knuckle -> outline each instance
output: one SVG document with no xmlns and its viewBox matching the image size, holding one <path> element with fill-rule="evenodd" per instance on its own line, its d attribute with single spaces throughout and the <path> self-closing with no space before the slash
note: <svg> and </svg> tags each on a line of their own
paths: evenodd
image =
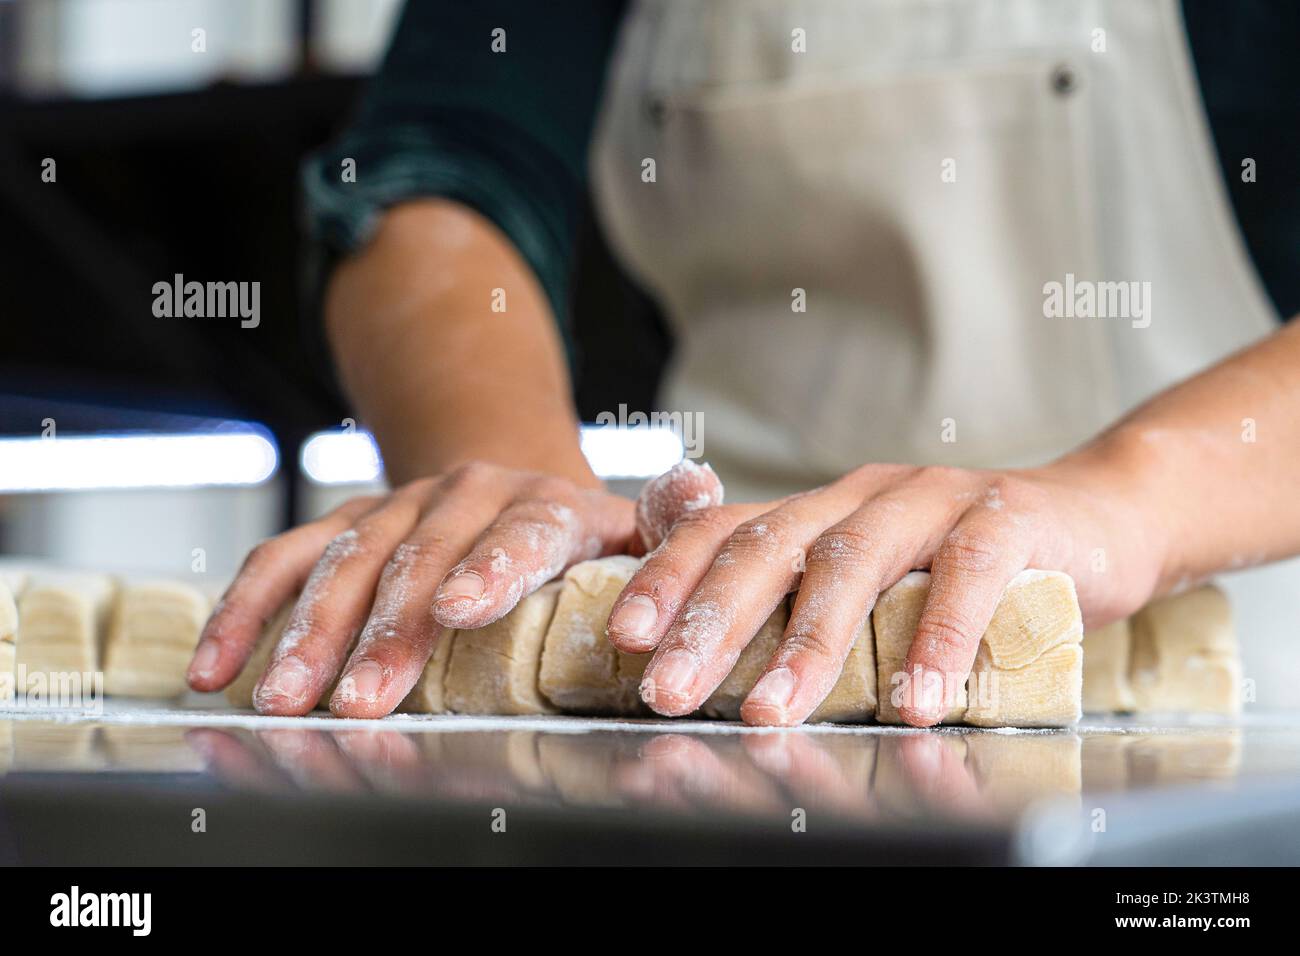
<svg viewBox="0 0 1300 956">
<path fill-rule="evenodd" d="M 968 473 L 962 469 L 950 466 L 940 465 L 926 465 L 915 468 L 911 473 L 909 480 L 915 483 L 928 486 L 939 485 L 947 485 L 959 483 Z"/>
<path fill-rule="evenodd" d="M 448 552 L 445 543 L 437 541 L 403 542 L 396 547 L 385 565 L 383 573 L 384 579 L 405 579 L 411 576 L 437 576 L 447 562 Z"/>
<path fill-rule="evenodd" d="M 842 525 L 831 528 L 818 537 L 809 551 L 809 565 L 838 564 L 850 563 L 856 565 L 866 565 L 878 552 L 878 546 L 871 536 L 862 529 L 847 525 Z"/>
<path fill-rule="evenodd" d="M 489 483 L 498 475 L 500 469 L 496 466 L 481 460 L 474 459 L 458 465 L 445 474 L 441 482 L 443 490 L 451 492 L 476 488 L 480 488 Z"/>
<path fill-rule="evenodd" d="M 832 646 L 816 630 L 799 630 L 792 633 L 784 640 L 781 652 L 782 660 L 787 662 L 794 657 L 812 658 L 830 665 L 840 664 L 841 655 L 838 649 Z"/>
<path fill-rule="evenodd" d="M 948 609 L 937 609 L 922 618 L 918 625 L 913 646 L 919 645 L 922 653 L 930 655 L 967 650 L 980 636 L 970 621 L 959 613 Z"/>
<path fill-rule="evenodd" d="M 554 476 L 541 476 L 530 481 L 526 487 L 525 493 L 527 497 L 550 501 L 570 502 L 575 498 L 574 487 L 568 480 Z"/>
<path fill-rule="evenodd" d="M 791 539 L 791 520 L 778 510 L 743 522 L 732 531 L 724 548 L 724 553 L 735 557 L 754 556 L 766 559 L 784 551 Z"/>
<path fill-rule="evenodd" d="M 672 531 L 681 534 L 689 534 L 693 532 L 708 533 L 714 533 L 722 531 L 728 524 L 727 514 L 721 506 L 710 506 L 683 513 L 675 522 Z"/>
<path fill-rule="evenodd" d="M 241 568 L 241 574 L 257 571 L 262 568 L 274 568 L 279 562 L 286 546 L 280 535 L 261 542 L 251 549 L 245 559 Z"/>
<path fill-rule="evenodd" d="M 959 528 L 950 533 L 942 545 L 936 562 L 940 567 L 965 575 L 984 575 L 997 568 L 1002 560 L 1003 550 L 999 537 L 990 531 Z"/>
</svg>

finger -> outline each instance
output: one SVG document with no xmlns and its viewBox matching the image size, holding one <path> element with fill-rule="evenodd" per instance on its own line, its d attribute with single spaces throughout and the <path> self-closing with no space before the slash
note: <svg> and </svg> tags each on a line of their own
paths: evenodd
<svg viewBox="0 0 1300 956">
<path fill-rule="evenodd" d="M 769 505 L 746 505 L 707 508 L 688 512 L 679 517 L 662 543 L 636 572 L 615 602 L 607 622 L 606 633 L 617 648 L 628 653 L 646 653 L 656 647 L 680 611 L 687 598 L 701 582 L 722 546 L 738 524 L 765 511 Z"/>
<path fill-rule="evenodd" d="M 271 793 L 281 793 L 296 789 L 292 781 L 258 744 L 251 734 L 245 731 L 237 733 L 209 728 L 195 728 L 186 732 L 185 740 L 203 759 L 208 772 L 222 784 L 252 791 Z"/>
<path fill-rule="evenodd" d="M 384 562 L 415 525 L 425 498 L 430 494 L 431 483 L 419 482 L 407 486 L 331 540 L 310 574 L 267 667 L 253 691 L 253 706 L 260 714 L 288 716 L 304 715 L 314 708 L 321 695 L 338 674 L 350 648 L 365 621 Z"/>
<path fill-rule="evenodd" d="M 434 617 L 446 627 L 479 628 L 505 615 L 523 598 L 574 563 L 621 550 L 633 532 L 632 504 L 604 493 L 578 490 L 559 480 L 545 479 L 528 484 L 480 538 L 469 555 L 448 573 L 434 599 Z"/>
<path fill-rule="evenodd" d="M 369 616 L 329 703 L 335 716 L 377 719 L 393 711 L 419 679 L 438 642 L 450 634 L 434 617 L 433 597 L 449 568 L 465 554 L 499 513 L 510 489 L 486 486 L 469 487 L 454 483 L 438 489 L 416 528 L 393 551 L 382 572 Z"/>
<path fill-rule="evenodd" d="M 678 519 L 687 512 L 723 505 L 723 484 L 708 464 L 698 465 L 689 459 L 684 459 L 668 471 L 647 482 L 638 496 L 636 504 L 636 528 L 646 551 L 652 551 L 660 545 Z"/>
<path fill-rule="evenodd" d="M 234 580 L 217 603 L 204 628 L 187 672 L 188 685 L 196 691 L 209 692 L 222 689 L 239 675 L 260 638 L 267 623 L 303 586 L 310 572 L 331 539 L 352 525 L 356 518 L 373 508 L 380 499 L 372 496 L 352 499 L 325 517 L 267 540 L 252 550 Z"/>
<path fill-rule="evenodd" d="M 807 548 L 826 527 L 842 518 L 855 507 L 857 491 L 845 485 L 833 485 L 817 493 L 790 499 L 776 509 L 744 522 L 735 529 L 659 644 L 642 682 L 642 699 L 655 711 L 666 716 L 680 716 L 694 711 L 730 672 L 741 652 L 799 578 Z"/>
<path fill-rule="evenodd" d="M 845 662 L 881 591 L 912 569 L 929 563 L 944 535 L 963 509 L 949 494 L 937 495 L 912 483 L 882 492 L 819 536 L 810 548 L 803 577 L 784 638 L 741 708 L 742 719 L 751 725 L 792 726 L 804 722 L 828 696 L 839 678 Z"/>
<path fill-rule="evenodd" d="M 907 673 L 914 675 L 898 711 L 904 720 L 915 726 L 931 726 L 941 721 L 964 686 L 981 639 L 1009 581 L 1026 566 L 1030 543 L 1014 521 L 982 504 L 966 512 L 941 545 L 932 563 L 930 589 L 906 662 Z"/>
</svg>

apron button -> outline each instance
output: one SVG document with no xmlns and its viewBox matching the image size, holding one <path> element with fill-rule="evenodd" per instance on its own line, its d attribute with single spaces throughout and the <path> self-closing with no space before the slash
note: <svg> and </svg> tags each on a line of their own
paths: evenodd
<svg viewBox="0 0 1300 956">
<path fill-rule="evenodd" d="M 1052 90 L 1060 96 L 1067 96 L 1074 92 L 1078 86 L 1077 77 L 1073 69 L 1065 65 L 1058 65 L 1052 72 L 1050 81 Z"/>
</svg>

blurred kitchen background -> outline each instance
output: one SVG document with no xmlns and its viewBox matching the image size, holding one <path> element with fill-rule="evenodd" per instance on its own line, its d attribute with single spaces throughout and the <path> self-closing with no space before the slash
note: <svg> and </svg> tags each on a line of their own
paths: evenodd
<svg viewBox="0 0 1300 956">
<path fill-rule="evenodd" d="M 37 556 L 76 566 L 228 575 L 257 541 L 381 483 L 381 464 L 363 427 L 352 423 L 311 326 L 318 318 L 300 219 L 299 163 L 345 124 L 369 75 L 379 66 L 403 0 L 0 0 L 0 315 L 0 554 Z M 621 404 L 648 411 L 668 343 L 657 315 L 613 267 L 594 227 L 583 229 L 572 326 L 579 355 L 575 378 L 584 421 Z M 260 281 L 261 324 L 243 329 L 237 319 L 155 318 L 153 285 L 180 273 L 191 281 Z M 595 466 L 629 492 L 680 458 L 681 444 L 672 432 L 585 430 L 584 443 Z M 54 182 L 43 181 L 46 159 L 54 159 Z"/>
<path fill-rule="evenodd" d="M 202 573 L 216 583 L 228 576 L 255 542 L 382 482 L 381 464 L 361 425 L 353 425 L 311 328 L 317 317 L 300 217 L 299 163 L 344 125 L 383 53 L 403 0 L 0 0 L 0 552 L 23 555 L 103 570 Z M 670 341 L 652 305 L 619 274 L 589 217 L 580 237 L 571 322 L 578 406 L 586 422 L 607 409 L 650 410 Z M 1300 703 L 1300 646 L 1264 647 L 1251 639 L 1252 621 L 1292 620 L 1300 637 L 1300 596 L 1270 605 L 1235 595 L 1247 672 L 1263 706 Z M 237 319 L 156 318 L 152 285 L 178 274 L 197 281 L 260 281 L 261 323 L 244 329 Z M 681 443 L 671 431 L 590 429 L 583 440 L 597 471 L 628 493 L 681 457 Z M 47 158 L 55 160 L 55 181 L 42 181 Z"/>
</svg>

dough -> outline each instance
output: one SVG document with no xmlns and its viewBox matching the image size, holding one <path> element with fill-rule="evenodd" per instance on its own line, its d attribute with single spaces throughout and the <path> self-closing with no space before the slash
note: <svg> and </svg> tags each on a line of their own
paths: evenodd
<svg viewBox="0 0 1300 956">
<path fill-rule="evenodd" d="M 451 629 L 445 629 L 435 645 L 429 660 L 416 683 L 396 709 L 399 713 L 437 714 L 446 712 L 445 684 L 449 661 L 457 632 Z M 325 706 L 328 706 L 328 694 L 325 698 Z"/>
<path fill-rule="evenodd" d="M 781 641 L 789 616 L 789 601 L 783 600 L 740 654 L 732 670 L 701 707 L 702 714 L 713 719 L 739 721 L 741 705 L 762 674 L 769 660 Z"/>
<path fill-rule="evenodd" d="M 80 771 L 95 770 L 104 766 L 104 756 L 98 747 L 98 728 L 95 724 L 75 722 L 55 722 L 19 720 L 13 722 L 13 769 L 43 771 L 49 770 Z"/>
<path fill-rule="evenodd" d="M 870 718 L 876 710 L 876 670 L 872 629 L 868 618 L 854 642 L 839 678 L 829 694 L 809 718 L 807 722 L 861 722 Z M 741 653 L 729 674 L 701 707 L 701 712 L 712 719 L 741 720 L 740 710 L 744 700 L 764 671 L 768 662 L 780 643 L 789 619 L 789 604 L 784 600 Z"/>
<path fill-rule="evenodd" d="M 1083 679 L 1082 706 L 1085 713 L 1132 712 L 1136 707 L 1128 676 L 1131 639 L 1129 620 L 1122 619 L 1099 629 L 1085 633 L 1083 639 Z"/>
<path fill-rule="evenodd" d="M 1075 724 L 1081 717 L 1082 677 L 1082 621 L 1073 580 L 1065 573 L 1030 570 L 1020 572 L 1008 585 L 979 646 L 967 689 L 968 705 L 963 721 L 976 726 L 1054 727 Z"/>
<path fill-rule="evenodd" d="M 265 627 L 248 660 L 238 676 L 224 690 L 224 694 L 230 704 L 238 708 L 251 709 L 253 705 L 253 691 L 264 670 L 274 648 L 286 626 L 296 599 L 285 604 Z"/>
<path fill-rule="evenodd" d="M 297 602 L 296 597 L 284 605 L 268 623 L 241 672 L 232 683 L 225 688 L 224 693 L 228 701 L 237 708 L 253 709 L 253 693 L 288 623 Z M 328 710 L 329 701 L 337 687 L 338 677 L 322 693 L 315 709 Z"/>
<path fill-rule="evenodd" d="M 630 556 L 614 556 L 577 563 L 565 573 L 555 611 L 544 642 L 539 678 L 540 692 L 555 706 L 567 712 L 583 714 L 627 715 L 645 712 L 639 696 L 638 666 L 643 671 L 649 655 L 626 655 L 618 651 L 608 640 L 604 629 L 613 604 L 642 562 Z"/>
<path fill-rule="evenodd" d="M 14 696 L 15 637 L 18 623 L 18 616 L 13 591 L 5 579 L 0 576 L 0 702 L 12 700 Z"/>
<path fill-rule="evenodd" d="M 1217 587 L 1206 585 L 1180 595 L 1163 598 L 1148 605 L 1132 618 L 1132 652 L 1130 680 L 1139 711 L 1197 711 L 1232 715 L 1241 712 L 1241 668 L 1228 598 Z"/>
<path fill-rule="evenodd" d="M 113 695 L 159 698 L 180 696 L 186 689 L 185 673 L 210 609 L 210 600 L 197 588 L 179 581 L 149 580 L 125 584 L 119 591 L 111 616 L 105 650 L 105 694 Z"/>
<path fill-rule="evenodd" d="M 876 719 L 883 724 L 902 724 L 897 707 L 907 692 L 906 656 L 916 630 L 929 591 L 930 577 L 928 572 L 914 570 L 880 595 L 871 616 L 876 645 L 877 687 Z M 942 723 L 954 723 L 960 720 L 966 709 L 966 689 L 964 685 L 947 688 L 953 700 Z"/>
<path fill-rule="evenodd" d="M 42 674 L 51 679 L 50 692 L 55 693 L 55 686 L 66 686 L 71 674 L 85 675 L 98 673 L 101 669 L 103 638 L 115 588 L 113 580 L 108 575 L 74 572 L 42 572 L 31 577 L 18 602 L 19 623 L 16 642 L 16 667 L 25 669 L 28 682 L 34 674 Z M 82 688 L 83 695 L 90 694 L 90 688 Z"/>
<path fill-rule="evenodd" d="M 457 713 L 511 715 L 552 713 L 556 711 L 539 693 L 538 680 L 542 648 L 562 586 L 557 580 L 545 585 L 521 601 L 513 610 L 498 621 L 481 628 L 456 631 L 453 643 L 445 636 L 443 641 L 451 646 L 445 679 L 445 702 L 447 709 Z"/>
<path fill-rule="evenodd" d="M 981 644 L 968 686 L 969 704 L 963 719 L 967 724 L 986 727 L 1061 727 L 1077 723 L 1081 716 L 1082 650 L 1078 643 L 1066 643 L 1052 648 L 1031 663 L 1019 668 L 1007 669 L 995 667 L 987 645 Z"/>
</svg>

